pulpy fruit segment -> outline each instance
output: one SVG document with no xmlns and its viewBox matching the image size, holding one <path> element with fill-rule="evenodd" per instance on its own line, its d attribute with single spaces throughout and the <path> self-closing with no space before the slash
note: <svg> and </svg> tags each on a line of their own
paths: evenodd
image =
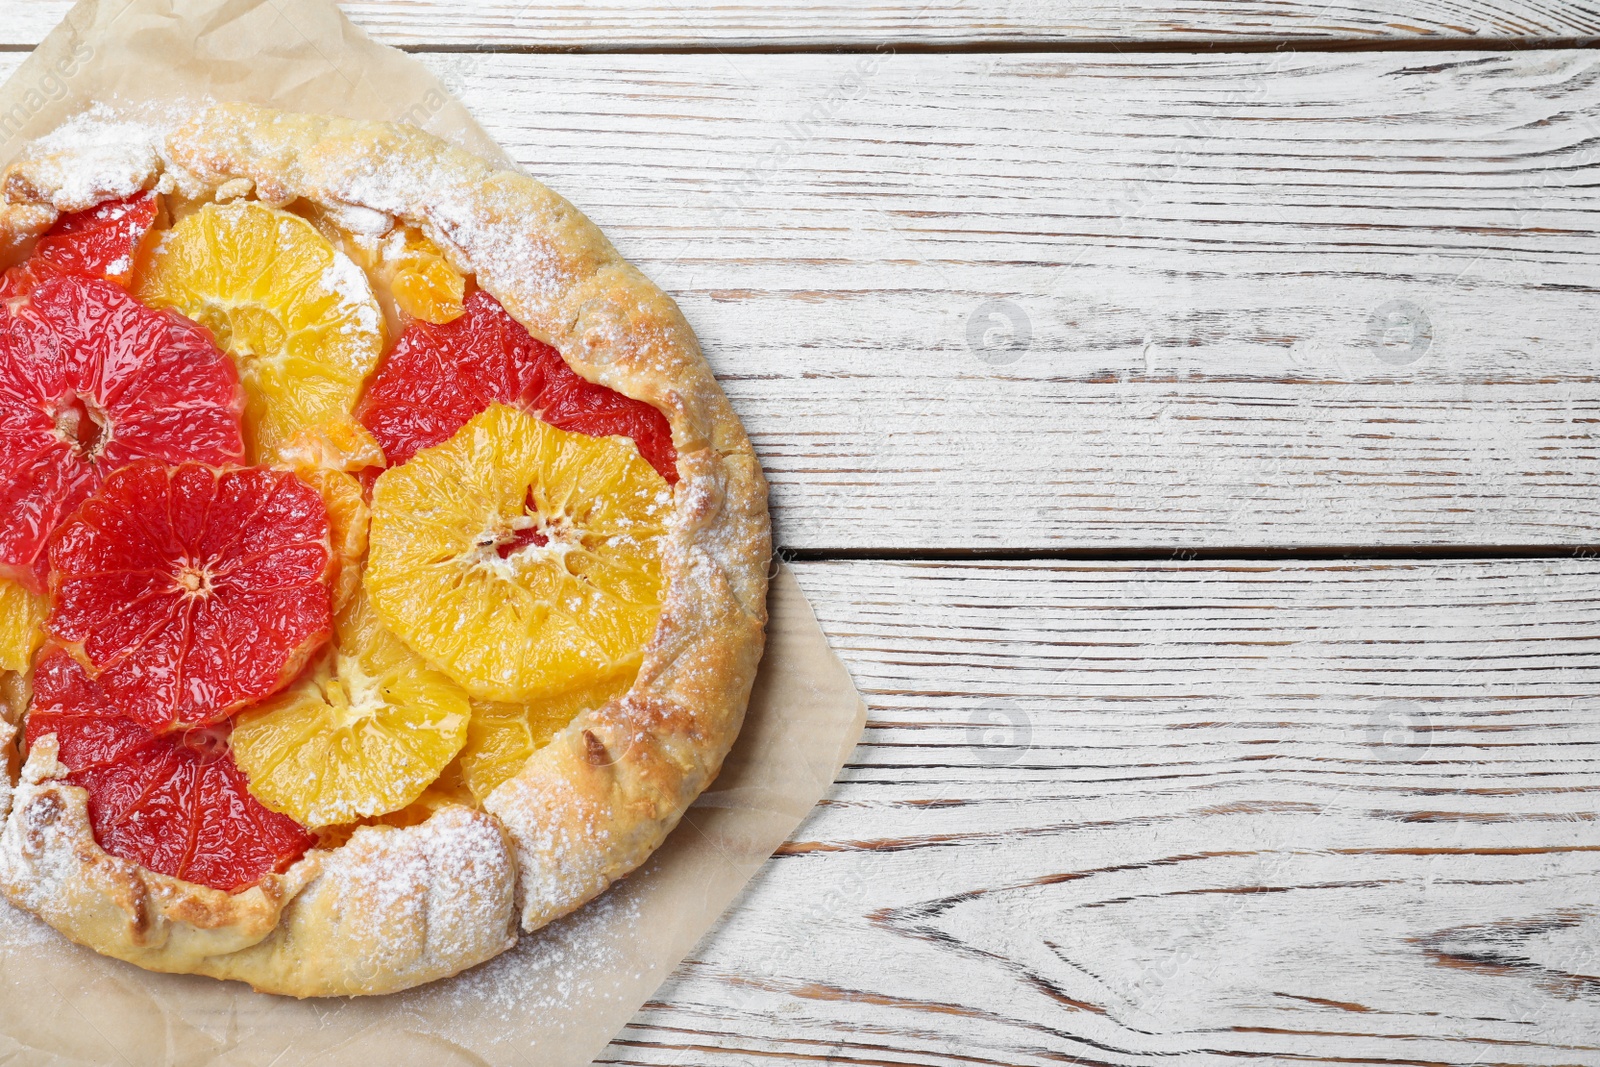
<svg viewBox="0 0 1600 1067">
<path fill-rule="evenodd" d="M 358 265 L 370 280 L 388 326 L 398 331 L 411 318 L 442 324 L 461 316 L 467 285 L 465 276 L 452 267 L 438 246 L 415 227 L 401 223 L 383 234 L 357 233 L 344 228 L 336 214 L 313 210 L 309 220 L 328 241 Z"/>
<path fill-rule="evenodd" d="M 0 316 L 0 575 L 43 589 L 46 543 L 61 521 L 99 486 L 109 472 L 147 457 L 173 464 L 187 460 L 219 465 L 243 460 L 240 418 L 244 400 L 235 368 L 203 331 L 176 316 L 146 308 L 115 285 L 102 280 L 63 275 L 40 283 L 24 300 Z"/>
<path fill-rule="evenodd" d="M 31 257 L 61 272 L 97 276 L 125 285 L 129 282 L 142 247 L 149 238 L 158 212 L 157 194 L 146 192 L 131 197 L 106 202 L 90 210 L 63 215 L 46 235 L 40 239 Z"/>
<path fill-rule="evenodd" d="M 559 694 L 524 704 L 472 700 L 472 714 L 460 760 L 461 772 L 472 794 L 479 802 L 486 801 L 490 793 L 519 772 L 536 750 L 543 747 L 578 715 L 628 693 L 637 674 L 637 665 L 617 675 Z"/>
<path fill-rule="evenodd" d="M 515 405 L 560 428 L 593 436 L 630 437 L 640 453 L 669 484 L 677 481 L 676 458 L 669 421 L 655 408 L 579 377 L 553 348 L 533 338 L 488 292 L 479 289 L 465 300 L 465 314 L 442 326 L 419 320 L 407 328 L 378 371 L 356 413 L 376 438 L 393 466 L 405 463 L 419 450 L 445 442 L 469 420 L 494 403 Z"/>
<path fill-rule="evenodd" d="M 446 676 L 433 670 L 382 625 L 363 597 L 357 597 L 339 619 L 335 648 L 288 691 L 241 715 L 234 730 L 234 752 L 248 777 L 252 794 L 273 810 L 283 812 L 314 828 L 397 811 L 416 800 L 456 755 L 465 740 L 470 710 L 467 695 Z"/>
<path fill-rule="evenodd" d="M 150 238 L 159 207 L 156 193 L 148 192 L 103 203 L 91 209 L 62 215 L 47 233 L 40 238 L 28 260 L 7 270 L 0 286 L 0 299 L 16 299 L 44 280 L 64 273 L 103 278 L 125 287 L 130 281 L 134 267 Z"/>
<path fill-rule="evenodd" d="M 244 778 L 228 752 L 226 727 L 191 733 L 157 735 L 116 713 L 105 693 L 69 655 L 59 650 L 46 653 L 38 667 L 33 709 L 28 717 L 26 735 L 30 747 L 47 734 L 57 737 L 59 761 L 69 770 L 68 781 L 87 790 L 90 822 L 97 843 L 106 852 L 167 875 L 230 892 L 250 887 L 268 873 L 283 871 L 315 843 L 316 839 L 286 816 L 269 811 L 248 794 Z"/>
<path fill-rule="evenodd" d="M 360 482 L 349 474 L 324 467 L 303 466 L 294 468 L 296 475 L 321 495 L 328 513 L 334 568 L 331 584 L 333 612 L 337 615 L 354 599 L 360 589 L 361 565 L 367 550 L 370 515 Z"/>
<path fill-rule="evenodd" d="M 43 640 L 42 626 L 47 608 L 47 598 L 31 592 L 16 582 L 0 579 L 0 672 L 11 671 L 25 672 L 30 668 L 33 655 Z"/>
<path fill-rule="evenodd" d="M 248 395 L 245 426 L 250 457 L 259 462 L 272 460 L 280 447 L 308 429 L 348 416 L 368 376 L 377 364 L 383 345 L 380 311 L 366 277 L 303 218 L 255 202 L 241 201 L 224 206 L 210 205 L 182 220 L 159 240 L 134 288 L 137 296 L 153 307 L 173 308 L 210 329 L 218 344 L 237 361 Z"/>
<path fill-rule="evenodd" d="M 464 314 L 465 278 L 447 262 L 436 245 L 419 233 L 405 229 L 392 236 L 384 245 L 383 262 L 390 276 L 389 285 L 399 309 L 414 318 L 435 324 L 449 323 Z"/>
<path fill-rule="evenodd" d="M 523 703 L 620 673 L 654 631 L 664 591 L 659 549 L 672 498 L 665 481 L 623 440 L 564 432 L 512 407 L 495 404 L 474 418 L 447 442 L 416 454 L 408 464 L 385 471 L 376 481 L 365 587 L 385 625 L 477 698 Z"/>
<path fill-rule="evenodd" d="M 387 464 L 382 450 L 369 431 L 352 419 L 347 418 L 321 424 L 298 435 L 280 449 L 281 462 L 298 468 L 319 467 L 350 473 L 358 473 L 370 468 L 382 468 Z"/>
<path fill-rule="evenodd" d="M 148 460 L 120 470 L 62 526 L 50 552 L 53 607 L 47 628 L 89 664 L 115 707 L 142 726 L 158 732 L 209 725 L 283 688 L 331 630 L 330 579 L 332 564 L 328 513 L 319 493 L 289 472 L 256 468 L 217 469 L 193 463 L 170 468 Z"/>
</svg>

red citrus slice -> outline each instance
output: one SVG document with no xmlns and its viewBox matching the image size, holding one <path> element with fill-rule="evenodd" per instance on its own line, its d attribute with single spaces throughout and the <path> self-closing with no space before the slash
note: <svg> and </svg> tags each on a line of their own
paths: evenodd
<svg viewBox="0 0 1600 1067">
<path fill-rule="evenodd" d="M 319 492 L 289 472 L 262 468 L 217 469 L 189 462 L 174 468 L 145 460 L 117 472 L 63 524 L 50 549 L 52 610 L 46 627 L 91 666 L 113 704 L 126 716 L 157 732 L 209 725 L 283 688 L 331 633 L 331 577 L 333 569 L 329 515 Z"/>
<path fill-rule="evenodd" d="M 8 313 L 0 313 L 0 578 L 13 578 L 38 591 L 43 585 L 46 543 L 60 521 L 101 485 L 107 473 L 143 458 L 216 464 L 238 463 L 244 458 L 240 422 L 244 399 L 235 366 L 202 329 L 171 314 L 148 309 L 115 285 L 100 279 L 65 276 L 44 281 Z"/>
<path fill-rule="evenodd" d="M 63 272 L 103 277 L 124 285 L 129 282 L 141 247 L 149 237 L 158 212 L 157 194 L 146 192 L 127 198 L 106 202 L 90 210 L 63 215 L 36 246 L 32 256 Z"/>
<path fill-rule="evenodd" d="M 0 299 L 14 299 L 49 277 L 64 273 L 104 278 L 126 287 L 143 247 L 151 236 L 159 205 L 155 192 L 146 192 L 127 198 L 106 202 L 90 210 L 64 214 L 38 242 L 28 261 L 7 271 L 0 286 Z"/>
<path fill-rule="evenodd" d="M 246 888 L 270 872 L 283 872 L 317 840 L 289 817 L 267 810 L 248 793 L 246 780 L 228 751 L 226 727 L 160 736 L 116 714 L 106 694 L 69 655 L 59 650 L 47 653 L 37 668 L 35 695 L 25 734 L 30 746 L 48 733 L 57 736 L 60 762 L 69 770 L 68 781 L 88 791 L 88 810 L 95 839 L 106 852 L 164 874 L 231 892 Z"/>
<path fill-rule="evenodd" d="M 533 338 L 488 292 L 479 289 L 465 300 L 465 314 L 444 325 L 414 320 L 382 364 L 357 410 L 357 416 L 379 441 L 391 466 L 405 463 L 420 449 L 440 444 L 494 402 L 519 406 L 558 428 L 594 436 L 628 436 L 642 455 L 670 484 L 677 481 L 676 456 L 667 419 L 653 407 L 581 378 L 566 364 L 557 350 Z"/>
</svg>

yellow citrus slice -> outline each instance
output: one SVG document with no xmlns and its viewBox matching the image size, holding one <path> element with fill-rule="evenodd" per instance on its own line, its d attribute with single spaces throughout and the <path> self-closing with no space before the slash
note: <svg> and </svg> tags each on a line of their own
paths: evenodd
<svg viewBox="0 0 1600 1067">
<path fill-rule="evenodd" d="M 343 417 L 302 431 L 278 450 L 282 462 L 298 467 L 323 467 L 333 470 L 355 473 L 370 467 L 383 468 L 387 463 L 382 447 L 370 431 L 350 417 Z"/>
<path fill-rule="evenodd" d="M 445 324 L 461 316 L 465 312 L 466 278 L 452 267 L 438 246 L 415 227 L 400 225 L 381 235 L 351 232 L 340 225 L 340 220 L 326 212 L 313 212 L 310 219 L 319 232 L 366 272 L 391 327 L 400 327 L 399 313 L 436 324 Z"/>
<path fill-rule="evenodd" d="M 543 699 L 523 704 L 473 700 L 466 742 L 459 757 L 460 768 L 467 787 L 480 802 L 523 767 L 534 752 L 545 745 L 579 715 L 625 694 L 631 687 L 638 671 L 636 667 L 621 674 Z"/>
<path fill-rule="evenodd" d="M 413 649 L 480 699 L 524 703 L 621 673 L 653 634 L 664 592 L 660 553 L 672 492 L 629 439 L 565 432 L 513 407 L 495 404 L 468 422 L 453 437 L 384 472 L 375 482 L 365 588 L 382 620 Z"/>
<path fill-rule="evenodd" d="M 304 430 L 348 415 L 383 349 L 381 313 L 367 278 L 350 259 L 337 251 L 309 222 L 295 215 L 249 200 L 208 206 L 186 217 L 161 237 L 135 285 L 135 296 L 150 306 L 172 308 L 211 329 L 217 343 L 237 361 L 246 389 L 245 437 L 251 458 L 259 462 L 275 458 L 278 448 Z"/>
<path fill-rule="evenodd" d="M 33 657 L 44 637 L 42 626 L 47 608 L 46 598 L 32 593 L 16 582 L 0 579 L 0 672 L 9 671 L 25 672 L 30 669 Z"/>
<path fill-rule="evenodd" d="M 295 468 L 296 475 L 317 490 L 323 499 L 328 511 L 334 566 L 332 609 L 336 614 L 342 612 L 352 601 L 361 587 L 361 563 L 367 551 L 370 512 L 365 502 L 360 483 L 352 475 L 327 467 L 302 465 Z"/>
<path fill-rule="evenodd" d="M 289 690 L 238 717 L 232 735 L 233 755 L 249 779 L 249 791 L 266 806 L 313 828 L 347 823 L 399 810 L 415 801 L 454 759 L 464 743 L 470 712 L 468 697 L 444 675 L 429 668 L 384 627 L 360 595 L 337 620 L 337 646 Z"/>
<path fill-rule="evenodd" d="M 382 825 L 404 828 L 421 824 L 443 807 L 454 805 L 477 807 L 477 802 L 468 788 L 462 775 L 460 756 L 444 769 L 436 781 L 430 784 L 416 800 L 395 811 L 376 816 L 364 818 L 352 823 L 317 828 L 319 843 L 323 848 L 335 848 L 347 843 L 351 835 L 361 826 Z"/>
<path fill-rule="evenodd" d="M 411 316 L 435 324 L 446 324 L 464 315 L 465 278 L 451 266 L 434 243 L 418 232 L 408 229 L 399 240 L 391 239 L 385 249 L 385 265 L 392 270 L 389 283 L 397 306 Z"/>
</svg>

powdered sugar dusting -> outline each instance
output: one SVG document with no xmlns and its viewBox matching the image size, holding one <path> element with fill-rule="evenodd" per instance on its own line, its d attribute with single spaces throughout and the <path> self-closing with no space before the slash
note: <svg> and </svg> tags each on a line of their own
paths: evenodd
<svg viewBox="0 0 1600 1067">
<path fill-rule="evenodd" d="M 159 169 L 164 132 L 159 125 L 119 119 L 106 109 L 96 107 L 69 120 L 49 134 L 33 143 L 26 155 L 37 183 L 48 188 L 53 206 L 62 211 L 84 210 L 106 200 L 129 196 L 142 190 Z"/>
<path fill-rule="evenodd" d="M 331 853 L 324 884 L 359 888 L 373 909 L 355 921 L 386 917 L 370 932 L 391 942 L 400 917 L 415 916 L 427 936 L 410 963 L 391 971 L 421 973 L 452 959 L 458 967 L 479 958 L 490 960 L 457 978 L 386 998 L 387 1003 L 411 1009 L 410 1024 L 441 1019 L 439 1034 L 464 1015 L 505 1023 L 507 1035 L 525 1034 L 528 1018 L 546 1014 L 562 1032 L 591 1030 L 596 1022 L 585 1005 L 625 1005 L 630 1012 L 664 975 L 656 944 L 637 944 L 643 872 L 500 955 L 511 935 L 484 887 L 516 878 L 498 831 L 486 815 L 448 808 L 428 823 L 402 831 L 358 831 L 347 845 Z M 569 266 L 540 234 L 563 221 L 561 204 L 552 201 L 548 218 L 526 218 L 526 202 L 503 189 L 475 187 L 471 197 L 458 188 L 459 172 L 441 164 L 408 169 L 378 163 L 345 177 L 333 194 L 346 203 L 321 204 L 340 226 L 374 244 L 398 215 L 419 216 L 427 235 L 451 252 L 455 264 L 514 281 L 518 293 L 529 305 L 557 307 L 570 288 Z M 71 188 L 63 175 L 62 200 L 94 185 L 126 184 L 143 165 L 141 184 L 162 171 L 162 140 L 159 124 L 106 123 L 99 130 L 87 118 L 75 136 L 81 153 Z M 337 252 L 320 281 L 339 300 L 344 333 L 379 329 L 379 313 L 369 279 L 349 257 Z M 558 861 L 522 871 L 527 894 L 556 909 L 592 891 L 590 865 Z M 627 309 L 599 300 L 576 325 L 582 358 L 603 364 L 620 348 L 629 332 Z M 524 863 L 535 853 L 564 857 L 604 848 L 606 835 L 588 822 L 575 832 L 546 825 L 543 841 L 525 841 Z M 697 555 L 679 571 L 696 584 L 715 585 L 719 559 Z M 673 521 L 675 541 L 693 542 L 695 533 L 681 528 L 686 509 L 681 502 Z M 700 479 L 686 477 L 677 490 L 682 498 Z M 138 191 L 136 185 L 123 192 L 103 191 L 98 200 Z M 10 942 L 10 930 L 0 920 L 0 942 Z M 666 506 L 674 498 L 665 491 L 656 504 Z"/>
<path fill-rule="evenodd" d="M 642 948 L 638 934 L 643 917 L 637 896 L 627 882 L 576 912 L 547 926 L 498 957 L 451 980 L 397 994 L 393 999 L 416 1028 L 464 1044 L 488 1062 L 578 1062 L 572 1052 L 592 1045 L 591 1053 L 629 1018 L 667 975 L 674 962 Z M 472 1028 L 461 1028 L 454 1020 L 472 1018 Z M 535 1044 L 528 1046 L 529 1031 L 539 1035 Z"/>
<path fill-rule="evenodd" d="M 0 763 L 0 824 L 9 816 L 13 793 L 13 786 L 4 763 Z M 9 754 L 19 732 L 19 725 L 10 721 L 4 717 L 0 717 L 0 754 Z"/>
<path fill-rule="evenodd" d="M 60 944 L 62 936 L 43 921 L 28 912 L 0 901 L 0 948 L 11 950 L 21 948 L 33 950 L 49 948 Z"/>
<path fill-rule="evenodd" d="M 370 282 L 365 273 L 343 252 L 334 249 L 333 259 L 322 275 L 320 281 L 323 287 L 336 295 L 339 301 L 340 333 L 347 335 L 371 334 L 378 332 L 380 311 Z"/>
<path fill-rule="evenodd" d="M 422 825 L 406 828 L 368 827 L 357 830 L 348 843 L 325 857 L 323 874 L 292 907 L 327 916 L 328 928 L 313 928 L 335 957 L 344 954 L 352 991 L 362 992 L 369 981 L 384 984 L 391 976 L 419 982 L 449 974 L 498 954 L 512 944 L 515 871 L 501 832 L 488 816 L 457 806 L 443 808 Z"/>
<path fill-rule="evenodd" d="M 357 205 L 331 202 L 322 206 L 335 224 L 354 235 L 366 237 L 379 237 L 389 233 L 394 226 L 394 219 L 385 213 Z"/>
<path fill-rule="evenodd" d="M 402 168 L 372 162 L 339 172 L 337 194 L 342 201 L 398 216 L 418 216 L 426 235 L 450 253 L 457 266 L 469 265 L 476 273 L 517 278 L 519 294 L 533 301 L 556 303 L 573 280 L 555 250 L 538 235 L 552 220 L 527 217 L 528 203 L 492 186 L 474 184 L 469 197 L 460 186 L 461 173 L 445 161 Z"/>
<path fill-rule="evenodd" d="M 12 803 L 0 840 L 0 886 L 13 901 L 43 916 L 54 903 L 65 896 L 64 882 L 81 877 L 81 869 L 73 854 L 73 840 L 88 832 L 85 808 L 80 831 L 65 814 L 65 804 L 55 792 L 56 779 L 65 774 L 59 763 L 54 735 L 48 735 L 34 744 L 12 795 Z"/>
<path fill-rule="evenodd" d="M 514 780 L 504 784 L 488 797 L 487 807 L 511 828 L 516 835 L 520 899 L 524 923 L 538 922 L 605 886 L 607 880 L 603 872 L 615 842 L 605 819 L 597 820 L 593 806 L 575 801 L 564 803 L 541 792 L 530 792 L 517 786 Z M 555 758 L 556 743 L 534 753 L 534 776 L 543 778 L 541 764 Z"/>
</svg>

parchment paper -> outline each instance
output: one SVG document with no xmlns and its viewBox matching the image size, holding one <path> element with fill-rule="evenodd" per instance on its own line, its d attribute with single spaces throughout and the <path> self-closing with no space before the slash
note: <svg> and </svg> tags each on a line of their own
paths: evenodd
<svg viewBox="0 0 1600 1067">
<path fill-rule="evenodd" d="M 146 972 L 73 945 L 35 919 L 0 902 L 0 1062 L 81 1064 L 372 1065 L 536 1064 L 545 1067 L 587 1064 L 630 1019 L 827 790 L 863 729 L 865 708 L 790 573 L 780 567 L 771 589 L 769 643 L 743 730 L 719 778 L 647 865 L 576 914 L 522 939 L 519 947 L 462 976 L 389 997 L 298 1001 L 254 993 L 242 984 Z M 92 105 L 136 113 L 213 100 L 246 100 L 289 109 L 412 122 L 479 154 L 506 163 L 498 147 L 426 69 L 402 53 L 373 43 L 327 0 L 82 0 L 0 91 L 0 165 L 10 161 L 25 143 Z"/>
<path fill-rule="evenodd" d="M 507 162 L 499 146 L 421 64 L 397 50 L 377 44 L 347 20 L 331 0 L 80 0 L 0 90 L 0 165 L 10 162 L 25 143 L 55 128 L 64 119 L 98 103 L 124 113 L 211 101 L 246 101 L 280 108 L 372 120 L 408 121 L 486 158 Z"/>
</svg>

